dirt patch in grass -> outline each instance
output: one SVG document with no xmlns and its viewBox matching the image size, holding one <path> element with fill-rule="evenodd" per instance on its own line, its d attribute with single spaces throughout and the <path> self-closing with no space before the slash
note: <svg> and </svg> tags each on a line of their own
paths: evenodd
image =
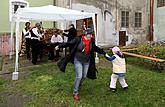
<svg viewBox="0 0 165 107">
<path fill-rule="evenodd" d="M 30 100 L 30 98 L 18 90 L 17 89 L 16 85 L 17 81 L 12 81 L 12 73 L 5 73 L 7 74 L 3 73 L 5 74 L 0 75 L 2 79 L 6 81 L 7 85 L 5 87 L 5 91 L 0 92 L 0 107 L 23 107 L 25 101 L 26 102 Z M 19 72 L 19 79 L 22 79 L 27 77 L 32 73 L 28 71 L 23 71 L 25 72 Z"/>
<path fill-rule="evenodd" d="M 24 103 L 23 99 L 24 101 L 22 94 L 20 93 L 7 93 L 9 92 L 0 94 L 2 98 L 3 97 L 6 98 L 2 100 L 4 100 L 0 105 L 2 107 L 23 107 L 23 101 Z"/>
<path fill-rule="evenodd" d="M 3 57 L 1 55 L 0 57 L 0 71 L 2 71 L 3 61 Z"/>
</svg>

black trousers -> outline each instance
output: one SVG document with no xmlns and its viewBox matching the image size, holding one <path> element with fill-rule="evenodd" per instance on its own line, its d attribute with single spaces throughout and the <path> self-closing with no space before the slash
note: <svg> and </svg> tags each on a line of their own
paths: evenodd
<svg viewBox="0 0 165 107">
<path fill-rule="evenodd" d="M 43 56 L 43 52 L 44 46 L 42 41 L 39 41 L 39 47 L 38 45 L 39 51 L 38 55 L 39 53 L 38 58 L 41 60 Z"/>
<path fill-rule="evenodd" d="M 31 43 L 32 53 L 32 63 L 35 64 L 36 64 L 39 53 L 40 49 L 40 44 L 39 40 L 35 39 L 31 39 Z"/>
<path fill-rule="evenodd" d="M 54 44 L 50 44 L 50 48 L 48 56 L 49 61 L 50 60 L 54 60 L 52 59 L 60 57 L 59 52 L 61 50 L 56 50 L 56 54 L 54 56 L 54 48 L 61 43 L 52 43 Z"/>
<path fill-rule="evenodd" d="M 25 41 L 26 47 L 26 49 L 27 59 L 30 60 L 30 52 L 31 42 L 31 38 L 25 38 L 26 42 Z"/>
</svg>

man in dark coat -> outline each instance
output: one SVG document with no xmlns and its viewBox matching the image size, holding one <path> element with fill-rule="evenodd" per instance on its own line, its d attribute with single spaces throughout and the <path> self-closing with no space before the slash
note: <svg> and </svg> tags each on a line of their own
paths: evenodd
<svg viewBox="0 0 165 107">
<path fill-rule="evenodd" d="M 31 40 L 31 36 L 30 29 L 31 31 L 30 22 L 26 22 L 25 25 L 26 26 L 23 30 L 22 32 L 23 38 L 25 38 L 26 52 L 27 56 L 27 60 L 31 61 L 30 60 L 30 54 Z"/>
<path fill-rule="evenodd" d="M 38 58 L 41 47 L 40 44 L 41 46 L 40 39 L 42 38 L 42 34 L 40 33 L 41 25 L 40 23 L 36 23 L 35 26 L 36 27 L 34 27 L 30 30 L 31 36 L 31 40 L 32 54 L 32 63 L 35 64 L 37 63 L 37 58 Z"/>
<path fill-rule="evenodd" d="M 63 33 L 64 36 L 68 37 L 68 38 L 67 42 L 69 42 L 74 39 L 77 35 L 77 31 L 73 24 L 70 24 L 69 27 L 69 29 L 63 31 L 65 32 L 68 32 L 68 35 L 67 33 Z M 74 46 L 70 46 L 69 48 L 69 52 L 71 52 L 71 51 L 73 47 Z"/>
<path fill-rule="evenodd" d="M 57 64 L 60 70 L 64 72 L 68 62 L 73 62 L 75 66 L 76 76 L 75 82 L 74 83 L 74 87 L 73 96 L 75 100 L 79 100 L 80 98 L 80 96 L 78 94 L 79 88 L 84 80 L 86 76 L 91 79 L 96 79 L 96 68 L 95 63 L 94 52 L 99 52 L 97 53 L 103 54 L 105 55 L 106 53 L 101 49 L 95 45 L 95 41 L 92 35 L 93 30 L 92 29 L 88 29 L 85 31 L 85 35 L 82 35 L 84 36 L 74 38 L 72 41 L 58 45 L 56 48 L 56 49 L 61 48 L 72 46 L 73 46 L 73 49 L 72 49 L 70 54 L 61 59 Z"/>
</svg>

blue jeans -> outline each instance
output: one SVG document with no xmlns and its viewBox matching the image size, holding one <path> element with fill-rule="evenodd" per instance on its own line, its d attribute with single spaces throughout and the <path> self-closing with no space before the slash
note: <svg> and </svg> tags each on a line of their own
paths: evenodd
<svg viewBox="0 0 165 107">
<path fill-rule="evenodd" d="M 76 95 L 78 94 L 79 88 L 85 78 L 87 74 L 90 62 L 90 61 L 83 63 L 75 58 L 74 59 L 74 63 L 75 67 L 76 77 L 74 84 L 74 87 L 73 94 Z"/>
</svg>

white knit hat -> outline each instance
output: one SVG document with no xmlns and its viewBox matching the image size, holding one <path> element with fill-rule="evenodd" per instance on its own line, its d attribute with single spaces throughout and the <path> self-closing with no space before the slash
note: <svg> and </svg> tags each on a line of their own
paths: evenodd
<svg viewBox="0 0 165 107">
<path fill-rule="evenodd" d="M 115 53 L 119 52 L 120 50 L 120 48 L 116 46 L 112 48 L 112 52 Z"/>
</svg>

